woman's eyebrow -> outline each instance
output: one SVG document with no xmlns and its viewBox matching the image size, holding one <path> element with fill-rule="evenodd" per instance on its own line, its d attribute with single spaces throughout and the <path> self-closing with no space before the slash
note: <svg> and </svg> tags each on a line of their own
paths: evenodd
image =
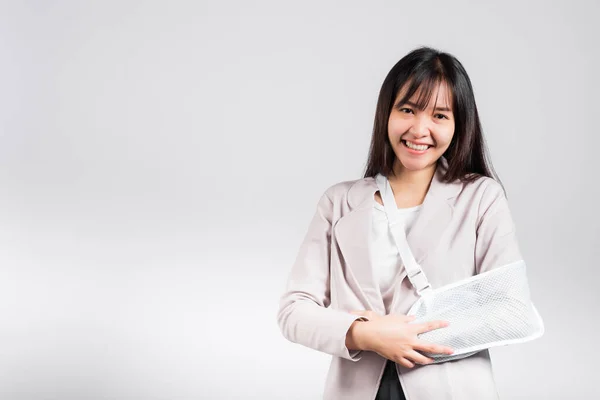
<svg viewBox="0 0 600 400">
<path fill-rule="evenodd" d="M 449 112 L 453 111 L 449 108 L 445 107 L 436 107 L 435 110 Z M 418 105 L 410 101 L 406 101 L 404 104 L 408 105 L 412 107 L 418 108 Z"/>
</svg>

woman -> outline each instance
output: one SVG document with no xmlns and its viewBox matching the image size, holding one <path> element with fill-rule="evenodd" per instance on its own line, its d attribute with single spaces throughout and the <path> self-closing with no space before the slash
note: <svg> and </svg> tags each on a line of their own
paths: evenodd
<svg viewBox="0 0 600 400">
<path fill-rule="evenodd" d="M 338 183 L 328 188 L 322 196 L 291 271 L 285 293 L 281 296 L 278 320 L 283 335 L 289 340 L 333 356 L 326 381 L 324 399 L 372 400 L 397 399 L 419 400 L 470 399 L 498 399 L 488 351 L 483 351 L 464 359 L 435 364 L 422 353 L 452 354 L 452 349 L 419 340 L 417 334 L 447 326 L 446 320 L 414 325 L 406 314 L 418 296 L 408 280 L 390 233 L 375 178 L 379 174 L 387 177 L 405 225 L 410 248 L 434 288 L 442 286 L 521 259 L 512 219 L 502 186 L 495 178 L 487 156 L 471 82 L 461 63 L 452 55 L 422 46 L 403 57 L 391 70 L 384 81 L 378 98 L 372 138 L 366 171 L 362 179 Z"/>
</svg>

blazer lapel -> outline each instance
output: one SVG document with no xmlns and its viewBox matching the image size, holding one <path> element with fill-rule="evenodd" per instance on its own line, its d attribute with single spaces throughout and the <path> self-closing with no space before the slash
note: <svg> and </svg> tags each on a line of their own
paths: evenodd
<svg viewBox="0 0 600 400">
<path fill-rule="evenodd" d="M 437 195 L 430 191 L 426 196 L 418 215 L 417 216 L 412 227 L 407 236 L 407 240 L 414 257 L 418 264 L 421 264 L 435 248 L 451 220 L 453 209 L 446 199 L 442 196 Z"/>
<path fill-rule="evenodd" d="M 382 314 L 386 311 L 373 268 L 371 246 L 372 215 L 374 194 L 378 189 L 373 178 L 367 178 L 350 189 L 348 196 L 348 203 L 351 209 L 348 213 L 339 219 L 334 228 L 335 236 L 346 266 L 346 274 L 356 282 L 355 292 L 362 298 L 361 300 L 372 310 Z"/>
<path fill-rule="evenodd" d="M 417 263 L 421 264 L 435 249 L 452 218 L 453 208 L 449 200 L 457 196 L 462 186 L 460 181 L 448 183 L 443 181 L 443 177 L 447 170 L 447 163 L 446 159 L 442 157 L 439 162 L 427 193 L 419 213 L 410 231 L 407 236 L 407 240 Z"/>
</svg>

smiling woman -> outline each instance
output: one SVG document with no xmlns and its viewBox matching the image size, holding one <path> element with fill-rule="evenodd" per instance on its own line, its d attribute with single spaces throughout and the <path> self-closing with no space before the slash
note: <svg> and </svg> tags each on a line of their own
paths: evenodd
<svg viewBox="0 0 600 400">
<path fill-rule="evenodd" d="M 454 134 L 454 119 L 451 107 L 452 102 L 448 85 L 444 82 L 438 82 L 434 88 L 435 96 L 435 101 L 428 101 L 429 105 L 420 99 L 429 99 L 424 89 L 419 90 L 409 100 L 405 100 L 407 90 L 406 86 L 396 97 L 394 106 L 391 111 L 388 123 L 389 139 L 400 164 L 394 168 L 398 169 L 401 165 L 410 170 L 420 170 L 433 165 L 444 153 L 450 144 Z"/>
<path fill-rule="evenodd" d="M 412 285 L 421 275 L 408 274 L 405 266 L 416 260 L 427 277 L 427 284 L 436 289 L 522 259 L 511 215 L 503 189 L 489 164 L 471 82 L 461 63 L 450 54 L 424 47 L 405 55 L 388 73 L 380 89 L 366 170 L 363 178 L 334 184 L 323 194 L 290 274 L 286 290 L 280 300 L 278 323 L 286 339 L 333 356 L 325 387 L 324 399 L 377 400 L 449 400 L 467 399 L 490 400 L 498 398 L 488 350 L 479 351 L 459 360 L 437 363 L 427 355 L 447 359 L 454 349 L 420 339 L 428 332 L 449 326 L 453 322 L 437 320 L 416 323 L 407 315 L 422 293 Z M 390 229 L 403 229 L 414 260 L 400 257 Z M 382 194 L 396 203 L 398 221 L 388 225 L 386 208 L 382 207 Z M 389 183 L 389 189 L 381 194 L 378 183 L 383 179 Z"/>
</svg>

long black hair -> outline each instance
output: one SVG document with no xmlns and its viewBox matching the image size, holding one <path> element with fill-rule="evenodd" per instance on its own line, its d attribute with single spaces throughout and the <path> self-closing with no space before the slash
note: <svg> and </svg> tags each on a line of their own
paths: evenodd
<svg viewBox="0 0 600 400">
<path fill-rule="evenodd" d="M 453 55 L 423 46 L 412 51 L 397 62 L 389 72 L 382 85 L 378 99 L 369 154 L 364 177 L 373 177 L 379 173 L 388 176 L 392 173 L 395 154 L 388 138 L 388 121 L 396 97 L 402 88 L 407 87 L 405 94 L 399 103 L 403 103 L 410 99 L 417 90 L 421 88 L 417 105 L 422 111 L 426 108 L 433 90 L 441 83 L 445 83 L 451 91 L 452 106 L 455 122 L 455 132 L 448 148 L 443 155 L 448 162 L 448 168 L 443 181 L 450 182 L 458 179 L 462 181 L 472 181 L 483 175 L 500 181 L 493 170 L 484 139 L 471 82 L 462 64 Z"/>
</svg>

